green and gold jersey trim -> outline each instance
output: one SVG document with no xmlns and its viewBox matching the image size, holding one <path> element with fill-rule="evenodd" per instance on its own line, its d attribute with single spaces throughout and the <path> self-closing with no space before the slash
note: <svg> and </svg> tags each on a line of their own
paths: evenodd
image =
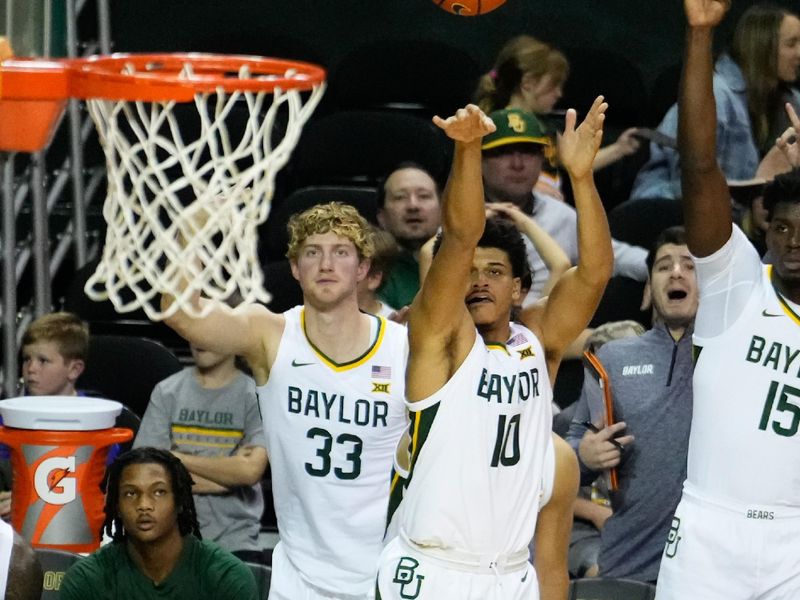
<svg viewBox="0 0 800 600">
<path fill-rule="evenodd" d="M 492 350 L 499 350 L 504 352 L 505 354 L 511 356 L 506 344 L 499 342 L 484 342 L 487 349 Z"/>
<path fill-rule="evenodd" d="M 440 405 L 438 402 L 420 411 L 410 411 L 411 423 L 410 422 L 411 442 L 410 450 L 411 456 L 411 463 L 406 484 L 411 481 L 416 463 L 420 452 L 429 434 Z"/>
<path fill-rule="evenodd" d="M 693 343 L 692 348 L 692 359 L 694 364 L 696 364 L 699 359 L 701 353 L 703 349 L 703 347 L 699 345 Z"/>
<path fill-rule="evenodd" d="M 776 294 L 782 309 L 791 320 L 796 324 L 800 325 L 800 316 L 792 308 L 788 302 L 781 293 L 778 288 L 774 276 L 773 265 L 768 265 L 767 270 L 770 281 Z"/>
<path fill-rule="evenodd" d="M 378 323 L 376 336 L 371 346 L 367 349 L 365 353 L 353 360 L 345 363 L 338 363 L 334 361 L 315 346 L 307 334 L 305 320 L 305 309 L 301 309 L 300 320 L 302 330 L 305 337 L 312 349 L 321 362 L 336 372 L 340 372 L 359 367 L 369 361 L 377 352 L 383 340 L 387 328 L 385 318 L 373 315 L 368 315 L 376 319 Z"/>
</svg>

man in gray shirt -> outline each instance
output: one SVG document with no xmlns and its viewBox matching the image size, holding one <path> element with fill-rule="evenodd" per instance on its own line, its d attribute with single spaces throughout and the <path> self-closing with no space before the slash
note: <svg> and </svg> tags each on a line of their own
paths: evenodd
<svg viewBox="0 0 800 600">
<path fill-rule="evenodd" d="M 187 368 L 160 382 L 153 391 L 133 447 L 150 446 L 171 450 L 184 464 L 194 480 L 193 493 L 200 528 L 204 539 L 216 542 L 242 559 L 251 562 L 264 562 L 263 551 L 258 542 L 260 522 L 264 504 L 260 481 L 267 464 L 267 455 L 262 423 L 253 380 L 236 367 L 234 356 L 212 352 L 191 346 L 195 366 Z"/>
<path fill-rule="evenodd" d="M 550 141 L 541 122 L 531 113 L 517 109 L 505 109 L 489 114 L 498 129 L 485 137 L 482 144 L 482 168 L 484 188 L 487 202 L 511 202 L 517 205 L 556 241 L 566 253 L 572 264 L 576 264 L 578 258 L 577 229 L 577 217 L 575 209 L 564 202 L 533 190 L 540 176 L 545 156 L 544 152 Z M 643 282 L 648 277 L 645 261 L 647 250 L 612 239 L 614 255 L 614 275 L 624 276 Z M 540 296 L 549 274 L 545 264 L 530 242 L 526 239 L 529 260 L 533 277 L 532 287 L 524 302 L 525 307 L 536 301 Z"/>
<path fill-rule="evenodd" d="M 602 346 L 597 355 L 609 376 L 616 424 L 606 427 L 603 394 L 597 381 L 587 377 L 567 437 L 579 457 L 583 484 L 587 484 L 612 466 L 618 468 L 619 490 L 611 495 L 613 515 L 603 525 L 599 561 L 599 576 L 630 578 L 651 583 L 657 579 L 661 556 L 686 474 L 686 460 L 692 412 L 692 328 L 697 309 L 698 297 L 693 260 L 687 249 L 683 227 L 673 227 L 662 232 L 648 257 L 650 275 L 648 286 L 654 312 L 654 327 L 640 336 L 614 340 Z"/>
</svg>

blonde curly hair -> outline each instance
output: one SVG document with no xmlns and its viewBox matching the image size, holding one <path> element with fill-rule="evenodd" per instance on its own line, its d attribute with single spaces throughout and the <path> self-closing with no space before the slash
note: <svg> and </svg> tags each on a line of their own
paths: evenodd
<svg viewBox="0 0 800 600">
<path fill-rule="evenodd" d="M 291 261 L 296 259 L 305 240 L 315 234 L 323 234 L 331 232 L 352 241 L 361 260 L 372 258 L 375 251 L 369 223 L 359 213 L 353 206 L 336 202 L 331 202 L 324 204 L 319 204 L 303 212 L 292 216 L 287 225 L 290 235 L 290 239 L 286 255 Z"/>
</svg>

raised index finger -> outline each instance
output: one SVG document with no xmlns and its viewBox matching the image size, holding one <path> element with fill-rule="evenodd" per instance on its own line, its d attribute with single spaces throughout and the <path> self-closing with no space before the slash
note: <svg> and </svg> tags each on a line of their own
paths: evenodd
<svg viewBox="0 0 800 600">
<path fill-rule="evenodd" d="M 797 114 L 792 104 L 787 102 L 785 105 L 786 112 L 788 116 L 790 121 L 796 132 L 800 133 L 800 119 Z"/>
</svg>

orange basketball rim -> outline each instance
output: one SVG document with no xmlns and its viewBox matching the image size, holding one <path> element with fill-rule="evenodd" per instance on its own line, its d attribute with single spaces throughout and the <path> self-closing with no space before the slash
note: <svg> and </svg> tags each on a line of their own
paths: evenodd
<svg viewBox="0 0 800 600">
<path fill-rule="evenodd" d="M 320 67 L 304 62 L 262 57 L 192 53 L 167 54 L 117 54 L 79 59 L 52 60 L 11 58 L 0 61 L 0 151 L 36 152 L 47 146 L 62 115 L 68 98 L 122 100 L 156 102 L 189 102 L 198 94 L 219 91 L 271 92 L 275 90 L 309 90 L 324 83 L 325 71 Z"/>
</svg>

